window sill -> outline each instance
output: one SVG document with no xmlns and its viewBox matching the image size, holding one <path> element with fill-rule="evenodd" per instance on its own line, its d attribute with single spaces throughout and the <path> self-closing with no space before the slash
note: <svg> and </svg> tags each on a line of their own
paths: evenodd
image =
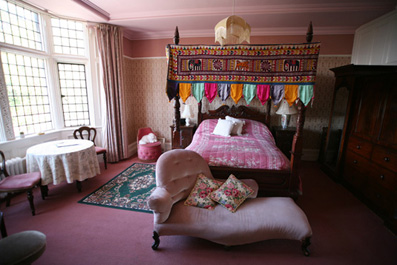
<svg viewBox="0 0 397 265">
<path fill-rule="evenodd" d="M 16 137 L 16 139 L 0 143 L 0 148 L 4 153 L 7 159 L 10 159 L 14 157 L 25 157 L 27 149 L 32 146 L 42 143 L 52 141 L 66 139 L 73 139 L 73 131 L 79 127 L 70 127 L 72 128 L 67 128 L 56 130 L 48 131 L 41 135 L 33 134 L 35 135 L 26 135 L 24 138 Z M 101 128 L 97 128 L 97 136 L 98 144 L 101 138 L 100 136 Z"/>
</svg>

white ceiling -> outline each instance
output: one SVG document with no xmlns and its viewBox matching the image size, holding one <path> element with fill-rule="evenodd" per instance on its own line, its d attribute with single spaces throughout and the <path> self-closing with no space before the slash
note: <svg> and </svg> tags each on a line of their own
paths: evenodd
<svg viewBox="0 0 397 265">
<path fill-rule="evenodd" d="M 214 37 L 214 26 L 222 19 L 233 14 L 233 3 L 235 2 L 234 14 L 242 17 L 251 25 L 252 31 L 251 36 L 278 35 L 300 35 L 305 34 L 309 22 L 313 21 L 314 34 L 320 35 L 325 34 L 353 34 L 358 27 L 395 9 L 397 5 L 397 0 L 201 0 L 72 0 L 27 0 L 24 1 L 58 15 L 95 22 L 103 22 L 123 26 L 125 30 L 125 36 L 131 40 L 148 39 L 159 39 L 172 38 L 176 26 L 178 26 L 181 37 Z M 84 3 L 90 5 L 94 4 L 95 8 L 103 11 L 104 16 L 97 15 L 91 8 L 84 7 Z"/>
</svg>

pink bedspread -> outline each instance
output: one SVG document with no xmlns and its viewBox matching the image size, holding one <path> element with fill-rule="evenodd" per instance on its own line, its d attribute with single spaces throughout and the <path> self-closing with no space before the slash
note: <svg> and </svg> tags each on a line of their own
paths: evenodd
<svg viewBox="0 0 397 265">
<path fill-rule="evenodd" d="M 234 136 L 228 137 L 213 135 L 212 133 L 217 123 L 218 119 L 210 119 L 202 122 L 196 131 L 191 144 L 186 149 L 194 151 L 198 153 L 207 161 L 210 166 L 222 166 L 242 168 L 268 169 L 277 170 L 288 170 L 290 167 L 290 162 L 286 156 L 276 147 L 275 141 L 269 129 L 263 124 L 259 122 L 250 120 L 246 120 L 244 127 L 242 136 Z"/>
</svg>

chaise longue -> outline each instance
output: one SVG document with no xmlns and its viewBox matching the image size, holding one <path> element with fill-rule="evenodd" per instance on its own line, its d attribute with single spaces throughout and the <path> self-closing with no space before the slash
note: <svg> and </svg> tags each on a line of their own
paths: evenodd
<svg viewBox="0 0 397 265">
<path fill-rule="evenodd" d="M 183 205 L 195 184 L 198 174 L 203 174 L 209 178 L 213 178 L 207 162 L 198 154 L 192 151 L 180 149 L 175 149 L 162 154 L 156 164 L 156 188 L 148 199 L 148 204 L 154 215 L 153 250 L 157 250 L 160 243 L 160 236 L 181 235 L 202 238 L 228 247 L 256 242 L 271 239 L 285 239 L 301 241 L 301 246 L 304 256 L 310 256 L 308 248 L 312 234 L 312 230 L 305 214 L 290 197 L 265 197 L 249 198 L 233 213 L 220 205 L 216 206 L 213 210 Z M 255 190 L 258 186 L 251 183 L 250 186 Z"/>
</svg>

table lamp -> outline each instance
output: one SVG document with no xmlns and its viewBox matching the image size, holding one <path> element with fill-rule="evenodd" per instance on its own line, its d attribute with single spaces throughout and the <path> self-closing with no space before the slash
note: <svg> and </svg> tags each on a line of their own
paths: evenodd
<svg viewBox="0 0 397 265">
<path fill-rule="evenodd" d="M 185 104 L 184 107 L 184 109 L 181 115 L 181 118 L 185 118 L 186 122 L 186 126 L 190 126 L 190 118 L 192 118 L 193 117 L 191 107 L 191 105 L 187 104 Z"/>
<path fill-rule="evenodd" d="M 284 99 L 283 99 L 276 113 L 277 114 L 281 115 L 281 124 L 283 129 L 286 129 L 288 126 L 290 119 L 290 115 L 296 114 L 297 112 L 297 111 L 294 105 L 290 106 L 289 106 L 288 102 Z"/>
</svg>

